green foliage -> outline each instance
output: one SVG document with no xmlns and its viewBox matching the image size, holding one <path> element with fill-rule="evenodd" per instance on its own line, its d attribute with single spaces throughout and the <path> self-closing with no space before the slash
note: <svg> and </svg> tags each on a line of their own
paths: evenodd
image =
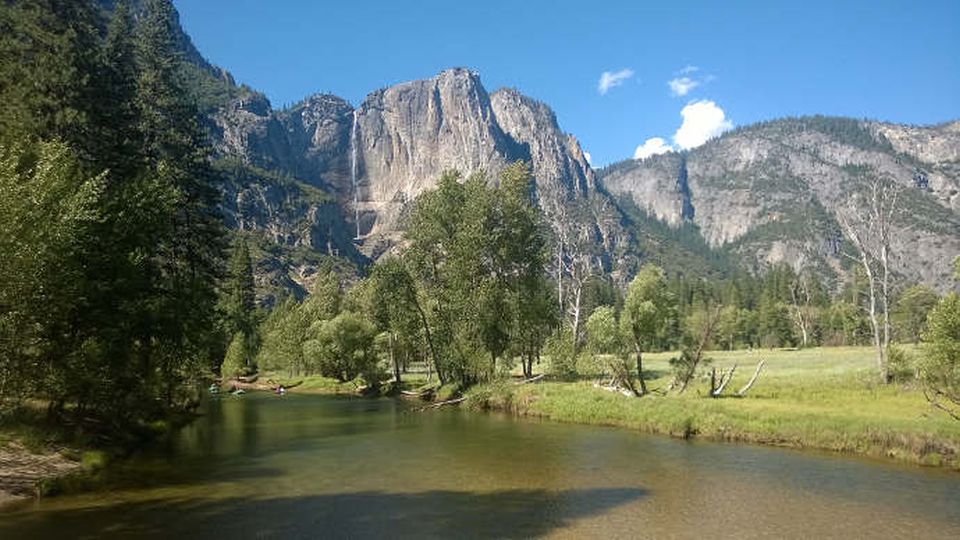
<svg viewBox="0 0 960 540">
<path fill-rule="evenodd" d="M 228 266 L 226 279 L 221 294 L 221 304 L 228 335 L 232 335 L 239 332 L 247 336 L 254 336 L 256 328 L 256 308 L 255 287 L 252 262 L 248 245 L 246 239 L 242 236 L 237 238 Z"/>
<path fill-rule="evenodd" d="M 554 318 L 545 277 L 545 241 L 537 210 L 533 203 L 529 171 L 524 164 L 516 164 L 503 171 L 498 188 L 490 188 L 484 175 L 473 175 L 462 183 L 459 173 L 451 172 L 442 175 L 436 190 L 424 194 L 416 201 L 407 233 L 409 244 L 406 260 L 417 287 L 425 335 L 440 380 L 469 384 L 494 373 L 497 360 L 510 351 L 520 356 L 527 375 L 549 332 Z"/>
<path fill-rule="evenodd" d="M 250 342 L 250 338 L 242 332 L 237 332 L 233 336 L 227 349 L 221 369 L 221 375 L 226 378 L 231 378 L 248 374 L 251 370 L 255 354 L 254 348 Z"/>
<path fill-rule="evenodd" d="M 354 379 L 359 375 L 363 377 L 367 384 L 374 387 L 379 385 L 380 376 L 374 344 L 376 333 L 374 326 L 358 315 L 350 312 L 344 312 L 329 320 L 322 320 L 314 323 L 309 332 L 310 339 L 303 343 L 304 356 L 310 371 L 344 382 Z"/>
<path fill-rule="evenodd" d="M 550 358 L 550 371 L 551 375 L 561 380 L 572 380 L 576 378 L 578 374 L 578 357 L 572 333 L 569 329 L 565 328 L 556 331 L 547 338 L 544 345 L 544 354 Z"/>
<path fill-rule="evenodd" d="M 928 327 L 923 336 L 924 342 L 923 351 L 925 357 L 921 366 L 921 376 L 925 386 L 929 389 L 928 397 L 933 403 L 946 410 L 956 418 L 960 419 L 960 295 L 951 292 L 941 300 L 928 316 Z"/>
<path fill-rule="evenodd" d="M 662 269 L 653 265 L 645 265 L 629 284 L 621 317 L 624 334 L 630 337 L 633 347 L 639 352 L 650 350 L 660 341 L 670 322 L 675 316 L 672 300 L 667 289 Z"/>
<path fill-rule="evenodd" d="M 906 289 L 898 296 L 891 309 L 890 315 L 896 338 L 902 342 L 915 343 L 919 341 L 926 324 L 927 315 L 939 301 L 939 296 L 934 290 L 922 285 L 916 285 Z"/>
<path fill-rule="evenodd" d="M 772 348 L 790 346 L 794 346 L 796 342 L 793 330 L 793 323 L 791 319 L 790 308 L 784 302 L 767 301 L 761 305 L 758 314 L 758 321 L 759 341 L 760 345 L 766 348 Z"/>
<path fill-rule="evenodd" d="M 586 321 L 587 343 L 588 350 L 595 355 L 601 355 L 622 354 L 625 349 L 625 337 L 617 321 L 616 314 L 613 308 L 609 306 L 602 306 L 595 309 Z"/>
<path fill-rule="evenodd" d="M 0 396 L 24 397 L 47 388 L 55 395 L 65 391 L 74 365 L 88 362 L 79 349 L 81 342 L 67 332 L 75 318 L 84 292 L 82 253 L 95 247 L 92 232 L 98 220 L 104 181 L 103 175 L 87 176 L 71 151 L 63 143 L 42 143 L 37 145 L 0 146 L 0 291 Z"/>
<path fill-rule="evenodd" d="M 370 280 L 372 289 L 369 303 L 366 309 L 377 328 L 389 334 L 386 346 L 394 371 L 394 378 L 399 380 L 403 368 L 422 355 L 426 355 L 430 351 L 425 351 L 422 310 L 417 296 L 416 286 L 411 275 L 402 261 L 396 258 L 389 258 L 379 262 L 372 270 Z"/>
<path fill-rule="evenodd" d="M 628 361 L 630 335 L 625 335 L 622 325 L 618 322 L 613 308 L 608 306 L 602 306 L 595 309 L 586 322 L 587 342 L 587 348 L 592 356 L 595 370 L 600 373 L 609 376 L 611 384 L 616 387 L 625 386 L 636 394 L 639 393 L 633 388 Z"/>
<path fill-rule="evenodd" d="M 900 346 L 894 345 L 890 345 L 886 352 L 887 366 L 888 375 L 891 381 L 901 383 L 909 382 L 917 378 L 917 368 L 915 360 L 910 352 Z"/>
</svg>

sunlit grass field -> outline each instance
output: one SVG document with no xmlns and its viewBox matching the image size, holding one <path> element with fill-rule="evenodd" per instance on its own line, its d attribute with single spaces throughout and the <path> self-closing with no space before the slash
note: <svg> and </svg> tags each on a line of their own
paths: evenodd
<svg viewBox="0 0 960 540">
<path fill-rule="evenodd" d="M 916 380 L 886 385 L 879 382 L 872 349 L 863 347 L 715 352 L 709 354 L 718 370 L 739 366 L 723 398 L 706 398 L 707 381 L 699 377 L 682 396 L 674 392 L 635 398 L 597 388 L 589 376 L 575 382 L 548 381 L 538 384 L 517 385 L 507 382 L 488 384 L 471 390 L 473 406 L 500 409 L 562 421 L 613 426 L 683 437 L 693 437 L 814 448 L 876 456 L 885 456 L 923 464 L 960 468 L 960 423 L 930 406 Z M 674 353 L 646 354 L 644 365 L 651 391 L 666 389 L 672 377 L 668 360 Z M 732 397 L 747 382 L 761 358 L 767 360 L 760 378 L 744 398 Z"/>
</svg>

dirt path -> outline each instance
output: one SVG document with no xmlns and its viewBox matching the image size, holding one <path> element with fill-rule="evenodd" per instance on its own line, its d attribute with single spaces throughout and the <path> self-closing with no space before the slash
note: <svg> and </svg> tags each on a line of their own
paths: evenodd
<svg viewBox="0 0 960 540">
<path fill-rule="evenodd" d="M 16 501 L 36 497 L 36 486 L 39 481 L 50 478 L 61 477 L 80 470 L 82 466 L 79 462 L 73 461 L 56 452 L 50 452 L 38 454 L 32 452 L 18 442 L 0 443 L 0 508 Z"/>
</svg>

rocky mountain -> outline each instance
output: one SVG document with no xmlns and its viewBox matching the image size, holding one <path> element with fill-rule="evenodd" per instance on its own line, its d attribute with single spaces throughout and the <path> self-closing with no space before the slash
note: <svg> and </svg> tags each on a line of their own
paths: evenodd
<svg viewBox="0 0 960 540">
<path fill-rule="evenodd" d="M 907 279 L 943 286 L 949 283 L 949 261 L 960 253 L 960 122 L 931 127 L 913 127 L 841 118 L 811 117 L 772 121 L 737 129 L 686 153 L 672 153 L 619 163 L 600 171 L 601 183 L 613 194 L 626 197 L 650 215 L 675 227 L 687 222 L 695 225 L 709 245 L 736 255 L 750 268 L 759 269 L 782 261 L 799 268 L 814 267 L 829 275 L 840 275 L 845 247 L 838 219 L 877 177 L 902 187 L 892 231 L 895 271 Z"/>
<path fill-rule="evenodd" d="M 896 270 L 907 278 L 941 286 L 949 283 L 946 263 L 960 251 L 960 122 L 931 127 L 915 127 L 848 119 L 817 117 L 779 120 L 737 129 L 689 152 L 660 155 L 642 161 L 628 160 L 595 172 L 587 162 L 576 138 L 562 131 L 550 107 L 508 88 L 488 94 L 477 73 L 464 69 L 448 69 L 431 78 L 400 84 L 373 92 L 357 107 L 332 94 L 316 94 L 289 108 L 275 111 L 264 95 L 235 83 L 229 73 L 207 62 L 181 30 L 187 82 L 204 112 L 225 184 L 223 208 L 229 226 L 257 239 L 257 282 L 267 304 L 280 289 L 304 295 L 319 264 L 331 258 L 363 264 L 397 245 L 413 199 L 433 187 L 441 172 L 454 167 L 465 174 L 483 170 L 493 182 L 502 166 L 519 159 L 531 164 L 537 199 L 559 243 L 558 266 L 572 267 L 575 260 L 628 278 L 640 261 L 652 260 L 674 271 L 723 274 L 733 265 L 758 270 L 781 261 L 837 277 L 844 273 L 844 243 L 837 217 L 875 177 L 889 178 L 905 188 L 895 228 Z M 133 1 L 135 13 L 143 8 L 141 0 Z M 110 10 L 115 0 L 100 0 Z"/>
<path fill-rule="evenodd" d="M 596 191 L 596 178 L 575 138 L 562 132 L 550 108 L 509 88 L 488 95 L 476 72 L 457 68 L 444 71 L 429 79 L 409 82 L 373 92 L 356 108 L 334 95 L 315 95 L 288 109 L 275 111 L 263 96 L 252 93 L 232 99 L 212 116 L 215 147 L 221 158 L 234 160 L 260 169 L 281 172 L 301 183 L 329 193 L 342 210 L 338 226 L 328 224 L 328 231 L 316 231 L 314 243 L 301 238 L 285 239 L 296 244 L 330 244 L 342 252 L 350 251 L 336 231 L 351 230 L 354 243 L 366 257 L 376 257 L 398 243 L 404 219 L 417 195 L 433 188 L 443 171 L 456 168 L 465 175 L 484 170 L 492 182 L 503 167 L 519 159 L 531 164 L 537 198 L 548 217 L 556 217 L 573 204 L 585 204 L 595 210 L 591 216 L 579 219 L 579 226 L 604 249 L 599 264 L 611 265 L 614 260 L 625 256 L 630 238 L 620 226 L 618 216 L 604 193 Z"/>
</svg>

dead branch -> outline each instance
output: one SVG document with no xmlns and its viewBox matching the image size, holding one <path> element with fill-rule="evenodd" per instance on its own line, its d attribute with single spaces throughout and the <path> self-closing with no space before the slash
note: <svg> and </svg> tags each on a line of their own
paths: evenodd
<svg viewBox="0 0 960 540">
<path fill-rule="evenodd" d="M 720 374 L 719 383 L 714 386 L 716 382 L 716 368 L 712 368 L 711 379 L 711 386 L 710 397 L 719 397 L 723 392 L 728 384 L 732 379 L 735 371 L 738 366 L 735 363 L 729 371 L 721 371 Z"/>
<path fill-rule="evenodd" d="M 444 406 L 457 404 L 464 401 L 468 398 L 465 396 L 457 398 L 451 399 L 431 404 L 417 409 L 418 412 L 421 412 L 432 409 L 438 409 Z"/>
<path fill-rule="evenodd" d="M 754 384 L 758 378 L 765 363 L 765 359 L 761 359 L 758 363 L 755 371 L 753 375 L 746 385 L 739 390 L 735 395 L 739 397 L 743 397 L 751 388 Z"/>
<path fill-rule="evenodd" d="M 936 389 L 931 389 L 924 385 L 923 392 L 926 399 L 932 406 L 946 413 L 956 420 L 960 421 L 960 411 L 956 411 L 940 403 L 938 396 L 945 396 L 949 401 L 954 402 L 954 400 L 941 391 Z"/>
<path fill-rule="evenodd" d="M 534 383 L 539 381 L 543 379 L 545 375 L 541 374 L 536 376 L 519 381 L 514 383 L 516 385 L 520 385 Z"/>
</svg>

